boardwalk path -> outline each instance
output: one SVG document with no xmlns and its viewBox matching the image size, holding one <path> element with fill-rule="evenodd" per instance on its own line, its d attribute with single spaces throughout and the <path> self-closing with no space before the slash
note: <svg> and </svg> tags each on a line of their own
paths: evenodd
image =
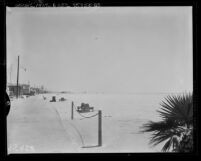
<svg viewBox="0 0 201 161">
<path fill-rule="evenodd" d="M 67 129 L 64 128 L 60 119 L 55 109 L 50 108 L 46 102 L 36 96 L 23 100 L 21 99 L 13 101 L 11 105 L 11 110 L 7 119 L 8 153 L 22 153 L 26 152 L 31 153 L 51 153 L 76 152 L 77 147 L 79 146 L 74 143 L 74 139 L 69 135 L 74 135 L 72 134 L 72 129 L 69 129 L 69 134 Z"/>
</svg>

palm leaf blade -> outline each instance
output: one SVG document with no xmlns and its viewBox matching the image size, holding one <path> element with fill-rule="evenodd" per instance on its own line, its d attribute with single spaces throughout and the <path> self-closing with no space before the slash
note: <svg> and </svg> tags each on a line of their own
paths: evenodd
<svg viewBox="0 0 201 161">
<path fill-rule="evenodd" d="M 160 110 L 157 110 L 162 119 L 162 121 L 156 122 L 150 121 L 142 126 L 142 132 L 151 132 L 152 134 L 149 143 L 155 146 L 165 141 L 166 141 L 162 149 L 163 152 L 169 151 L 172 146 L 177 145 L 178 145 L 178 137 L 183 136 L 180 134 L 184 133 L 185 129 L 184 127 L 191 125 L 192 128 L 193 118 L 193 112 L 192 95 L 190 94 L 184 94 L 180 96 L 179 95 L 167 96 L 164 101 L 163 100 L 160 104 L 161 106 Z"/>
</svg>

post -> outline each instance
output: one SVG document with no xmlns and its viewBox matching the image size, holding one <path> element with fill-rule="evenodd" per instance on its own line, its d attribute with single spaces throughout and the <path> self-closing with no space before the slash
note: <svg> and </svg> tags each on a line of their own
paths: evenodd
<svg viewBox="0 0 201 161">
<path fill-rule="evenodd" d="M 18 57 L 18 61 L 17 74 L 17 90 L 16 93 L 17 91 L 16 96 L 18 99 L 19 89 L 19 83 L 18 85 L 19 81 L 19 55 Z"/>
<path fill-rule="evenodd" d="M 100 109 L 98 112 L 98 146 L 102 146 L 102 112 Z"/>
<path fill-rule="evenodd" d="M 11 79 L 12 71 L 12 65 L 11 63 L 10 70 L 10 83 L 12 83 L 12 77 Z"/>
<path fill-rule="evenodd" d="M 73 120 L 73 110 L 74 102 L 72 100 L 71 112 L 71 120 Z"/>
</svg>

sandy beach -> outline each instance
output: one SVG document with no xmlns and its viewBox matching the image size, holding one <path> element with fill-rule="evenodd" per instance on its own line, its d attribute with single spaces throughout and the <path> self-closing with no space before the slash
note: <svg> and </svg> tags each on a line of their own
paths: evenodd
<svg viewBox="0 0 201 161">
<path fill-rule="evenodd" d="M 152 96 L 139 96 L 129 95 L 125 96 L 119 95 L 87 95 L 85 94 L 81 95 L 48 94 L 44 95 L 40 95 L 29 97 L 31 98 L 23 99 L 13 100 L 11 110 L 7 120 L 8 122 L 8 153 L 64 153 L 105 152 L 103 153 L 112 152 L 138 152 L 160 152 L 161 146 L 152 147 L 148 144 L 150 135 L 148 134 L 140 133 L 140 127 L 149 120 L 157 120 L 156 111 L 158 105 L 154 106 L 153 103 L 159 101 L 159 97 L 153 101 L 155 97 L 149 98 Z M 90 118 L 83 118 L 78 112 L 74 110 L 74 119 L 71 121 L 71 108 L 72 100 L 77 107 L 82 102 L 88 103 L 95 108 L 95 112 L 85 113 L 82 115 L 87 116 L 91 116 L 97 113 L 98 110 L 102 110 L 102 146 L 98 146 L 98 118 L 97 116 Z M 50 102 L 52 96 L 56 96 L 58 102 Z M 68 100 L 62 102 L 58 101 L 60 97 L 64 97 Z M 147 97 L 150 101 L 150 106 L 148 109 L 148 103 Z M 138 104 L 138 106 L 134 105 L 133 101 Z M 137 102 L 134 98 L 135 96 L 138 101 Z M 45 101 L 43 96 L 47 98 Z"/>
<path fill-rule="evenodd" d="M 140 133 L 140 127 L 149 120 L 156 120 L 160 119 L 156 115 L 157 104 L 154 108 L 151 108 L 153 105 L 146 109 L 146 102 L 142 105 L 143 97 L 148 98 L 151 96 L 137 96 L 138 101 L 132 99 L 136 95 L 99 95 L 57 95 L 58 98 L 63 97 L 70 98 L 65 102 L 57 102 L 52 105 L 58 112 L 63 123 L 67 126 L 69 122 L 75 128 L 75 131 L 79 132 L 82 136 L 83 141 L 83 145 L 90 148 L 83 148 L 79 149 L 79 152 L 160 152 L 161 146 L 153 147 L 148 145 L 150 135 L 146 134 Z M 95 110 L 102 110 L 102 135 L 103 145 L 100 147 L 93 147 L 98 145 L 98 118 L 94 117 L 89 119 L 84 119 L 75 111 L 73 120 L 71 120 L 71 104 L 72 100 L 77 106 L 84 102 L 88 102 L 90 105 L 95 107 Z M 96 111 L 89 114 L 82 114 L 88 116 L 93 115 L 98 112 Z M 138 106 L 134 106 L 133 102 L 137 102 Z M 154 102 L 152 100 L 152 105 Z M 155 101 L 157 101 L 158 97 Z"/>
<path fill-rule="evenodd" d="M 48 3 L 51 7 L 12 7 L 8 5 L 5 7 L 6 21 L 6 53 L 1 62 L 5 67 L 6 74 L 4 79 L 6 83 L 6 91 L 8 95 L 18 97 L 11 100 L 11 108 L 7 120 L 7 141 L 8 153 L 135 153 L 148 152 L 146 153 L 160 152 L 164 144 L 160 144 L 155 147 L 149 145 L 151 133 L 140 133 L 142 125 L 150 121 L 161 121 L 158 111 L 161 107 L 160 103 L 168 96 L 174 94 L 192 93 L 194 83 L 192 78 L 193 74 L 192 17 L 192 6 L 155 6 L 149 7 L 145 6 L 121 7 L 95 7 L 98 3 L 93 8 L 87 4 L 72 3 L 76 7 L 60 7 L 55 3 Z M 71 109 L 72 101 L 77 109 L 83 102 L 94 108 L 94 112 L 84 113 L 82 117 L 74 108 L 73 121 L 71 117 Z M 101 110 L 102 114 L 102 144 L 100 144 L 97 112 Z M 31 5 L 42 6 L 42 0 L 39 4 L 31 2 Z M 51 101 L 55 96 L 56 102 Z M 65 101 L 58 101 L 63 97 Z"/>
</svg>

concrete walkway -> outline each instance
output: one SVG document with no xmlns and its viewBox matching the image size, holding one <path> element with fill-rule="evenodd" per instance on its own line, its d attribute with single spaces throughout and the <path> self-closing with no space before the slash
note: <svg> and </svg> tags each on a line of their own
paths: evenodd
<svg viewBox="0 0 201 161">
<path fill-rule="evenodd" d="M 62 125 L 62 123 L 58 115 L 54 109 L 50 108 L 46 102 L 38 97 L 40 96 L 34 96 L 29 98 L 25 99 L 14 100 L 11 104 L 11 109 L 7 119 L 7 125 L 8 147 L 8 153 L 61 153 L 76 152 L 77 147 L 76 147 L 67 131 Z"/>
</svg>

